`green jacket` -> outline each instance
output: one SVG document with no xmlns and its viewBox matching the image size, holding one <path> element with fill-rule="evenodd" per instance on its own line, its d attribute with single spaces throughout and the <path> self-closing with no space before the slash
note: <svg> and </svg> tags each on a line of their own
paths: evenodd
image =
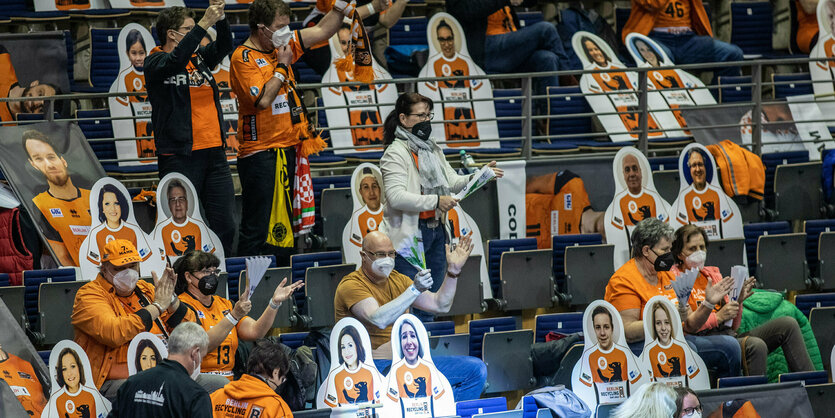
<svg viewBox="0 0 835 418">
<path fill-rule="evenodd" d="M 809 355 L 816 370 L 824 370 L 818 345 L 808 320 L 794 305 L 784 299 L 782 294 L 771 291 L 755 290 L 755 293 L 743 302 L 744 308 L 738 333 L 742 334 L 775 318 L 783 316 L 789 316 L 795 319 L 800 327 Z M 768 378 L 770 382 L 776 382 L 779 374 L 790 372 L 782 350 L 780 347 L 769 354 L 767 362 Z"/>
</svg>

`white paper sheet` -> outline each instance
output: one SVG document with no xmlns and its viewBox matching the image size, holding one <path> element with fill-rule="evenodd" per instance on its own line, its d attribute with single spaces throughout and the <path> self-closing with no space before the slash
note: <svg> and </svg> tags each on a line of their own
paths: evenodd
<svg viewBox="0 0 835 418">
<path fill-rule="evenodd" d="M 491 168 L 485 165 L 479 170 L 475 174 L 468 183 L 464 189 L 452 196 L 453 197 L 459 200 L 463 199 L 482 187 L 495 177 L 495 174 Z"/>
<path fill-rule="evenodd" d="M 246 272 L 250 288 L 250 295 L 252 295 L 257 286 L 263 278 L 267 269 L 270 265 L 271 259 L 263 256 L 253 257 L 246 258 L 245 265 L 246 263 Z"/>
</svg>

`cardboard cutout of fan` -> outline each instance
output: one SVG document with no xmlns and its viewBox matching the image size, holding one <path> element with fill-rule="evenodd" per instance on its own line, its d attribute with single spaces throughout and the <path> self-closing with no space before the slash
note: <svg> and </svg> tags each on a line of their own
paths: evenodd
<svg viewBox="0 0 835 418">
<path fill-rule="evenodd" d="M 405 418 L 455 415 L 455 402 L 451 387 L 445 376 L 439 372 L 431 358 L 428 336 L 422 322 L 412 314 L 403 314 L 393 324 L 391 337 L 392 365 L 387 378 L 387 388 L 384 398 L 384 407 L 383 416 L 401 416 Z"/>
<path fill-rule="evenodd" d="M 827 115 L 835 114 L 835 61 L 809 61 L 810 75 L 813 81 L 813 89 L 822 114 Z M 820 0 L 817 5 L 816 13 L 819 27 L 818 41 L 812 48 L 810 52 L 810 58 L 817 59 L 830 59 L 835 57 L 835 0 Z"/>
<path fill-rule="evenodd" d="M 206 224 L 201 215 L 199 198 L 195 188 L 188 178 L 181 173 L 173 172 L 163 177 L 157 188 L 157 223 L 150 236 L 155 247 L 164 249 L 167 260 L 171 265 L 181 256 L 193 249 L 215 254 L 220 261 L 219 269 L 225 270 L 225 254 L 219 238 Z"/>
<path fill-rule="evenodd" d="M 644 219 L 653 217 L 665 222 L 669 221 L 670 206 L 659 194 L 655 188 L 650 165 L 646 157 L 637 149 L 633 147 L 624 147 L 616 155 L 613 162 L 613 174 L 615 181 L 615 195 L 604 215 L 604 224 L 607 242 L 615 245 L 614 266 L 616 270 L 629 259 L 631 232 L 638 223 Z"/>
<path fill-rule="evenodd" d="M 128 364 L 128 372 L 129 376 L 147 370 L 156 366 L 164 359 L 168 357 L 168 351 L 166 346 L 162 339 L 158 336 L 149 332 L 141 332 L 134 337 L 129 345 L 127 354 Z"/>
<path fill-rule="evenodd" d="M 68 416 L 99 417 L 106 417 L 111 408 L 111 403 L 100 394 L 95 385 L 89 360 L 83 349 L 76 343 L 70 340 L 62 340 L 55 345 L 50 354 L 49 366 L 52 390 L 47 406 L 42 413 L 41 418 L 64 418 Z"/>
<path fill-rule="evenodd" d="M 161 273 L 165 267 L 165 253 L 160 246 L 153 245 L 152 241 L 138 225 L 135 219 L 130 196 L 126 188 L 116 179 L 109 177 L 104 177 L 96 182 L 92 188 L 90 195 L 90 207 L 93 225 L 89 233 L 82 243 L 79 257 L 82 277 L 93 278 L 97 276 L 101 262 L 101 255 L 106 243 L 114 239 L 126 239 L 134 244 L 142 260 L 140 264 L 140 275 L 150 278 L 152 270 Z"/>
<path fill-rule="evenodd" d="M 383 220 L 383 206 L 385 200 L 382 175 L 378 167 L 370 163 L 362 163 L 354 170 L 351 180 L 352 204 L 352 216 L 343 229 L 342 240 L 343 253 L 346 263 L 353 263 L 359 266 L 361 262 L 360 251 L 364 237 L 369 233 L 377 230 Z"/>
<path fill-rule="evenodd" d="M 375 83 L 337 87 L 321 87 L 321 93 L 327 118 L 331 143 L 336 154 L 353 153 L 358 151 L 350 149 L 337 149 L 356 146 L 379 145 L 381 147 L 358 150 L 362 152 L 382 150 L 383 119 L 393 110 L 398 94 L 394 84 L 376 84 Z M 353 72 L 337 69 L 336 63 L 345 57 L 346 53 L 352 53 L 352 44 L 348 42 L 348 51 L 343 52 L 339 36 L 350 36 L 350 29 L 343 27 L 329 40 L 332 62 L 322 79 L 322 83 L 337 83 L 354 81 Z M 372 55 L 367 54 L 372 63 L 373 75 L 374 80 L 391 80 L 391 75 L 375 61 Z M 376 127 L 365 127 L 370 124 L 381 125 Z"/>
<path fill-rule="evenodd" d="M 694 224 L 702 228 L 707 234 L 709 239 L 743 238 L 743 222 L 740 210 L 734 201 L 726 195 L 720 184 L 716 163 L 711 154 L 702 144 L 694 143 L 687 146 L 680 155 L 678 164 L 680 183 L 680 191 L 678 196 L 671 206 L 670 213 L 670 225 L 675 229 L 687 224 Z"/>
<path fill-rule="evenodd" d="M 675 387 L 689 387 L 695 390 L 705 390 L 710 389 L 710 384 L 707 369 L 703 361 L 689 346 L 685 340 L 680 316 L 677 308 L 666 296 L 660 295 L 651 298 L 646 304 L 643 311 L 643 320 L 645 340 L 645 346 L 640 358 L 646 374 L 650 381 L 663 383 Z"/>
<path fill-rule="evenodd" d="M 498 131 L 495 109 L 490 101 L 472 101 L 491 98 L 493 94 L 491 82 L 486 79 L 424 82 L 418 83 L 418 93 L 430 98 L 436 103 L 433 121 L 433 130 L 445 133 L 446 141 L 455 141 L 439 145 L 444 148 L 473 148 L 496 147 L 495 143 L 478 142 L 478 139 L 498 139 Z M 477 66 L 469 55 L 464 32 L 458 21 L 450 15 L 442 12 L 432 16 L 427 25 L 427 37 L 429 48 L 429 57 L 425 66 L 421 69 L 419 77 L 481 76 L 486 73 Z M 492 119 L 485 121 L 470 121 L 454 122 L 459 119 Z"/>
<path fill-rule="evenodd" d="M 598 404 L 620 404 L 639 387 L 650 381 L 643 372 L 640 361 L 633 355 L 626 342 L 622 320 L 614 306 L 603 300 L 598 300 L 591 303 L 584 312 L 583 320 L 584 348 L 583 354 L 572 370 L 571 382 L 573 392 L 585 402 L 591 410 L 595 410 Z"/>
</svg>

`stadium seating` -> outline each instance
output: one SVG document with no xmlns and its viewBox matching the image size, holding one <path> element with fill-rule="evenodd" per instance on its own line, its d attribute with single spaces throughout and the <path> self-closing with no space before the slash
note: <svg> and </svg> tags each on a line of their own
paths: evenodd
<svg viewBox="0 0 835 418">
<path fill-rule="evenodd" d="M 494 412 L 507 411 L 507 400 L 503 397 L 496 397 L 492 398 L 487 398 L 465 401 L 456 402 L 456 414 L 462 418 L 469 418 L 476 414 Z"/>
<path fill-rule="evenodd" d="M 825 307 L 813 307 L 809 314 L 811 326 L 819 348 L 825 369 L 832 371 L 831 359 L 830 354 L 835 344 L 835 333 L 832 332 L 835 327 L 835 306 L 830 305 Z"/>
<path fill-rule="evenodd" d="M 766 223 L 751 223 L 743 225 L 743 230 L 745 238 L 748 265 L 750 274 L 755 276 L 757 260 L 756 258 L 757 250 L 757 240 L 761 235 L 787 234 L 791 232 L 790 225 L 786 222 L 768 222 Z"/>
<path fill-rule="evenodd" d="M 802 381 L 806 385 L 812 385 L 829 383 L 829 377 L 827 371 L 811 371 L 807 372 L 801 372 L 783 373 L 778 376 L 778 381 L 781 382 Z"/>
<path fill-rule="evenodd" d="M 228 272 L 228 288 L 230 299 L 234 302 L 238 300 L 239 291 L 238 287 L 240 272 L 246 269 L 245 261 L 246 257 L 229 257 L 225 259 L 227 274 Z M 276 267 L 276 261 L 274 256 L 267 256 L 271 258 L 270 268 Z"/>
<path fill-rule="evenodd" d="M 830 261 L 835 259 L 835 232 L 824 232 L 820 234 L 818 242 L 818 263 L 819 277 L 822 283 L 822 288 L 831 288 L 835 280 L 835 262 Z"/>
<path fill-rule="evenodd" d="M 548 87 L 548 115 L 552 118 L 548 119 L 548 140 L 534 142 L 533 148 L 536 153 L 546 154 L 571 152 L 578 151 L 579 145 L 594 142 L 588 135 L 593 132 L 591 115 L 593 112 L 578 86 L 572 87 Z M 586 116 L 576 116 L 579 114 L 586 114 Z"/>
<path fill-rule="evenodd" d="M 556 235 L 552 236 L 552 245 L 553 259 L 552 263 L 554 280 L 559 292 L 566 292 L 566 287 L 564 266 L 565 268 L 565 248 L 569 246 L 590 245 L 596 245 L 603 244 L 601 234 L 573 234 L 571 235 Z"/>
<path fill-rule="evenodd" d="M 828 307 L 835 307 L 835 293 L 812 293 L 808 294 L 798 294 L 795 298 L 795 305 L 807 318 L 813 308 Z"/>
<path fill-rule="evenodd" d="M 719 87 L 719 102 L 724 103 L 751 102 L 752 98 L 752 81 L 751 76 L 720 76 L 717 80 Z"/>
<path fill-rule="evenodd" d="M 494 298 L 498 299 L 502 297 L 501 292 L 501 277 L 500 273 L 501 255 L 506 251 L 513 251 L 536 250 L 536 240 L 533 238 L 526 238 L 524 239 L 492 240 L 488 240 L 486 251 L 488 259 L 487 264 L 488 274 Z"/>
<path fill-rule="evenodd" d="M 777 166 L 782 165 L 791 164 L 804 163 L 809 161 L 808 151 L 791 151 L 787 152 L 763 153 L 761 156 L 765 170 L 764 201 L 767 208 L 774 208 L 774 177 Z"/>
<path fill-rule="evenodd" d="M 333 325 L 335 316 L 333 302 L 337 286 L 343 277 L 356 270 L 357 266 L 353 264 L 336 264 L 332 265 L 312 267 L 307 268 L 305 275 L 305 286 L 303 290 L 305 301 L 302 317 L 309 328 L 315 328 Z"/>
<path fill-rule="evenodd" d="M 280 334 L 278 338 L 279 342 L 295 350 L 304 345 L 304 339 L 308 336 L 308 332 L 296 332 L 292 333 L 286 333 Z"/>
<path fill-rule="evenodd" d="M 455 334 L 455 325 L 453 321 L 436 321 L 434 322 L 425 322 L 424 326 L 429 336 L 439 336 L 450 335 Z"/>
<path fill-rule="evenodd" d="M 524 309 L 532 309 L 552 306 L 556 299 L 551 263 L 552 255 L 550 250 L 546 249 L 541 250 L 537 249 L 525 250 L 516 249 L 515 251 L 506 251 L 501 254 L 500 261 L 500 277 L 501 295 L 499 309 L 509 311 L 514 311 Z"/>
<path fill-rule="evenodd" d="M 810 269 L 810 273 L 815 277 L 819 277 L 818 260 L 818 251 L 819 241 L 821 233 L 835 231 L 835 220 L 822 220 L 812 219 L 803 222 L 803 230 L 806 234 L 807 239 L 806 244 L 806 259 Z"/>
<path fill-rule="evenodd" d="M 469 355 L 475 357 L 482 358 L 482 352 L 483 337 L 486 332 L 507 331 L 517 330 L 516 321 L 513 317 L 501 317 L 499 318 L 492 318 L 486 319 L 470 320 L 468 325 L 470 340 L 470 350 Z"/>
<path fill-rule="evenodd" d="M 26 312 L 24 298 L 26 289 L 25 286 L 9 286 L 8 284 L 4 286 L 0 286 L 0 297 L 15 319 L 22 329 L 25 329 L 28 320 L 28 316 Z"/>
<path fill-rule="evenodd" d="M 765 54 L 769 54 L 773 52 L 771 34 L 774 27 L 771 2 L 766 1 L 759 2 L 730 2 L 731 20 L 731 43 L 740 47 L 746 58 L 757 58 Z"/>
<path fill-rule="evenodd" d="M 40 322 L 40 313 L 38 303 L 40 287 L 42 283 L 77 281 L 79 272 L 77 268 L 62 268 L 60 269 L 38 270 L 28 270 L 23 272 L 23 284 L 25 287 L 24 304 L 30 328 L 35 331 L 40 331 L 41 327 Z"/>
<path fill-rule="evenodd" d="M 117 45 L 120 29 L 98 28 L 90 27 L 91 51 L 91 58 L 89 79 L 92 91 L 102 92 L 106 92 L 110 90 L 111 86 L 118 76 L 120 68 L 120 59 Z"/>
<path fill-rule="evenodd" d="M 290 259 L 290 267 L 292 271 L 292 275 L 291 282 L 304 281 L 306 272 L 309 267 L 332 266 L 342 263 L 342 255 L 340 251 L 333 251 L 329 252 L 324 252 L 301 254 L 292 255 Z M 305 300 L 305 295 L 303 290 L 294 292 L 294 298 L 297 309 L 304 315 L 307 311 Z"/>
<path fill-rule="evenodd" d="M 578 333 L 583 331 L 582 319 L 583 317 L 583 312 L 568 312 L 564 313 L 542 314 L 535 317 L 535 342 L 545 342 L 546 335 L 550 332 L 554 332 L 564 334 Z"/>
<path fill-rule="evenodd" d="M 531 11 L 529 12 L 523 12 L 517 13 L 517 17 L 519 22 L 519 27 L 522 28 L 531 26 L 544 20 L 543 13 L 538 11 Z"/>
<path fill-rule="evenodd" d="M 813 88 L 810 73 L 797 73 L 795 74 L 772 74 L 772 79 L 774 98 L 777 99 L 784 99 L 791 96 L 813 94 Z"/>
<path fill-rule="evenodd" d="M 775 220 L 797 220 L 815 218 L 821 215 L 823 197 L 820 182 L 810 182 L 809 178 L 816 179 L 821 178 L 822 164 L 818 161 L 801 163 L 778 165 L 774 171 L 773 185 Z M 802 206 L 797 202 L 803 202 Z"/>
<path fill-rule="evenodd" d="M 724 388 L 739 387 L 756 385 L 763 384 L 767 384 L 768 380 L 766 376 L 762 375 L 757 375 L 753 376 L 743 376 L 729 377 L 719 378 L 717 382 L 717 388 Z"/>
<path fill-rule="evenodd" d="M 472 152 L 473 156 L 489 156 L 498 155 L 505 156 L 517 154 L 521 148 L 522 128 L 523 124 L 521 119 L 523 102 L 521 89 L 498 89 L 494 88 L 493 91 L 495 112 L 498 119 L 497 123 L 499 132 L 499 138 L 502 139 L 498 144 L 498 149 L 495 142 L 488 145 L 489 149 L 479 149 Z"/>
<path fill-rule="evenodd" d="M 44 337 L 43 344 L 53 344 L 66 339 L 74 339 L 74 330 L 71 323 L 71 316 L 77 291 L 88 282 L 80 281 L 74 281 L 56 282 L 40 283 L 38 295 L 38 305 L 40 330 Z"/>
</svg>

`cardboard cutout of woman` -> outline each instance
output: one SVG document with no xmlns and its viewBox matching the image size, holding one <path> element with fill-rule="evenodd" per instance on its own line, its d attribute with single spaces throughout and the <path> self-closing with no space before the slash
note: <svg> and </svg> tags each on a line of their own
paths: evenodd
<svg viewBox="0 0 835 418">
<path fill-rule="evenodd" d="M 149 332 L 141 332 L 134 337 L 129 345 L 127 354 L 128 362 L 128 372 L 129 376 L 152 368 L 168 356 L 167 348 L 164 342 L 156 335 Z"/>
<path fill-rule="evenodd" d="M 743 238 L 743 222 L 741 214 L 735 202 L 726 195 L 719 182 L 716 164 L 710 152 L 702 144 L 694 143 L 684 148 L 679 159 L 680 193 L 671 206 L 670 215 L 670 225 L 675 229 L 687 224 L 695 224 L 704 229 L 710 239 Z"/>
<path fill-rule="evenodd" d="M 333 408 L 349 406 L 365 406 L 381 403 L 384 389 L 383 377 L 376 368 L 373 361 L 370 339 L 367 331 L 361 323 L 354 318 L 346 317 L 339 321 L 333 328 L 330 339 L 331 367 L 329 374 L 319 389 L 317 397 L 317 408 Z M 372 416 L 371 409 L 358 409 L 355 416 Z"/>
<path fill-rule="evenodd" d="M 418 83 L 418 93 L 430 98 L 435 103 L 440 105 L 434 113 L 433 129 L 445 132 L 446 141 L 457 141 L 439 145 L 444 148 L 460 148 L 496 147 L 494 143 L 484 143 L 472 139 L 498 139 L 498 128 L 495 120 L 483 121 L 469 121 L 455 122 L 460 119 L 495 119 L 495 107 L 488 101 L 471 101 L 475 99 L 485 99 L 493 97 L 492 86 L 489 80 L 469 79 L 471 80 L 439 81 Z M 432 16 L 427 25 L 427 37 L 429 48 L 429 59 L 419 74 L 420 78 L 429 77 L 473 76 L 484 75 L 484 71 L 476 65 L 469 55 L 464 32 L 458 21 L 450 15 L 442 12 Z"/>
<path fill-rule="evenodd" d="M 646 344 L 640 358 L 647 376 L 651 381 L 664 383 L 670 386 L 679 387 L 689 387 L 695 390 L 709 389 L 710 385 L 706 366 L 700 357 L 692 350 L 684 339 L 681 318 L 674 304 L 666 296 L 655 296 L 648 301 L 643 310 L 643 318 L 644 332 Z"/>
<path fill-rule="evenodd" d="M 358 150 L 361 152 L 382 150 L 383 127 L 382 129 L 383 117 L 393 111 L 398 94 L 394 84 L 362 84 L 337 87 L 321 87 L 321 96 L 326 107 L 339 106 L 343 107 L 325 110 L 328 123 L 330 127 L 352 127 L 345 129 L 330 129 L 330 135 L 333 148 L 370 145 L 380 145 L 380 148 Z M 353 54 L 353 45 L 350 40 L 351 30 L 344 26 L 329 40 L 332 62 L 322 79 L 322 83 L 353 82 L 353 72 L 339 71 L 335 66 L 336 61 L 341 59 L 348 54 Z M 372 64 L 375 80 L 388 80 L 393 77 L 375 61 L 373 54 L 369 54 Z M 340 42 L 340 36 L 349 38 L 347 52 L 343 52 Z M 347 149 L 340 150 L 336 149 L 335 154 L 357 152 L 357 150 Z M 364 127 L 370 124 L 380 124 L 376 127 Z"/>
<path fill-rule="evenodd" d="M 163 177 L 157 188 L 157 224 L 150 235 L 154 248 L 163 248 L 168 261 L 172 266 L 179 257 L 192 250 L 197 250 L 215 254 L 220 261 L 219 269 L 225 270 L 225 256 L 223 248 L 217 236 L 204 222 L 200 210 L 200 204 L 196 190 L 188 178 L 180 173 L 174 172 Z"/>
<path fill-rule="evenodd" d="M 835 0 L 820 0 L 817 5 L 816 13 L 819 27 L 819 39 L 810 52 L 810 58 L 826 59 L 835 57 Z M 815 95 L 823 98 L 817 101 L 824 115 L 831 115 L 835 110 L 835 101 L 831 100 L 831 96 L 835 91 L 835 61 L 810 61 L 809 66 Z"/>
<path fill-rule="evenodd" d="M 391 344 L 393 357 L 391 369 L 387 377 L 387 388 L 384 400 L 385 407 L 384 416 L 394 416 L 411 417 L 426 417 L 455 415 L 455 402 L 449 381 L 437 369 L 431 359 L 428 336 L 424 327 L 418 318 L 410 314 L 403 314 L 393 323 Z"/>
<path fill-rule="evenodd" d="M 628 260 L 631 242 L 631 232 L 638 223 L 647 218 L 654 217 L 665 222 L 669 221 L 670 206 L 658 193 L 655 188 L 650 164 L 645 156 L 637 149 L 633 147 L 623 147 L 616 155 L 613 162 L 613 174 L 615 181 L 615 195 L 604 215 L 604 224 L 607 242 L 615 245 L 614 262 L 614 269 L 618 268 Z"/>
<path fill-rule="evenodd" d="M 151 137 L 147 139 L 138 139 L 134 141 L 115 141 L 117 153 L 119 160 L 155 157 L 156 150 L 153 135 L 151 120 L 152 109 L 147 94 L 131 96 L 115 96 L 108 99 L 111 116 L 117 118 L 112 121 L 114 138 Z M 120 32 L 117 44 L 120 60 L 120 71 L 110 88 L 110 92 L 125 92 L 130 93 L 146 91 L 144 72 L 144 59 L 156 45 L 152 36 L 146 28 L 136 23 L 129 23 Z M 155 162 L 154 161 L 119 161 L 120 166 L 129 166 L 146 164 Z M 118 117 L 132 117 L 137 119 L 118 119 Z"/>
<path fill-rule="evenodd" d="M 612 141 L 633 141 L 639 138 L 639 128 L 638 97 L 636 93 L 638 82 L 637 73 L 622 71 L 618 72 L 592 73 L 584 74 L 580 80 L 580 86 L 589 104 L 595 113 L 620 112 L 631 112 L 629 113 L 602 115 L 597 116 Z M 580 59 L 585 70 L 627 69 L 605 41 L 590 32 L 578 31 L 572 36 L 572 45 L 575 52 Z M 657 95 L 648 95 L 648 109 L 652 111 L 648 116 L 647 125 L 649 130 L 657 130 L 661 127 L 666 128 L 679 128 L 678 124 L 671 112 L 663 112 L 668 109 L 662 98 Z M 649 138 L 663 138 L 668 135 L 663 132 L 649 132 Z"/>
<path fill-rule="evenodd" d="M 624 401 L 642 385 L 648 383 L 648 379 L 642 371 L 641 363 L 632 353 L 626 342 L 623 324 L 619 313 L 609 302 L 598 300 L 591 303 L 586 309 L 583 316 L 584 350 L 582 357 L 575 365 L 572 372 L 572 389 L 593 411 L 598 404 L 617 404 Z"/>
<path fill-rule="evenodd" d="M 91 279 L 95 277 L 101 264 L 101 254 L 105 244 L 114 239 L 125 239 L 130 241 L 135 245 L 142 260 L 140 264 L 140 274 L 147 277 L 151 275 L 151 271 L 162 272 L 165 266 L 165 252 L 156 246 L 152 246 L 152 241 L 137 224 L 134 215 L 130 196 L 126 188 L 118 181 L 110 177 L 105 177 L 95 182 L 90 195 L 90 205 L 93 222 L 93 226 L 89 234 L 82 243 L 80 257 L 80 265 L 82 276 L 86 279 Z"/>
<path fill-rule="evenodd" d="M 358 267 L 361 263 L 360 251 L 364 237 L 369 233 L 378 229 L 383 220 L 383 205 L 385 200 L 382 175 L 378 167 L 370 163 L 362 163 L 354 170 L 351 180 L 351 186 L 353 207 L 351 218 L 343 229 L 342 242 L 343 252 L 346 263 L 355 263 Z"/>
<path fill-rule="evenodd" d="M 63 418 L 72 416 L 93 417 L 105 417 L 111 409 L 111 403 L 100 394 L 95 386 L 88 357 L 81 347 L 71 340 L 64 340 L 57 343 L 51 352 L 49 360 L 49 368 L 51 377 L 53 392 L 41 416 L 43 418 Z"/>
</svg>

